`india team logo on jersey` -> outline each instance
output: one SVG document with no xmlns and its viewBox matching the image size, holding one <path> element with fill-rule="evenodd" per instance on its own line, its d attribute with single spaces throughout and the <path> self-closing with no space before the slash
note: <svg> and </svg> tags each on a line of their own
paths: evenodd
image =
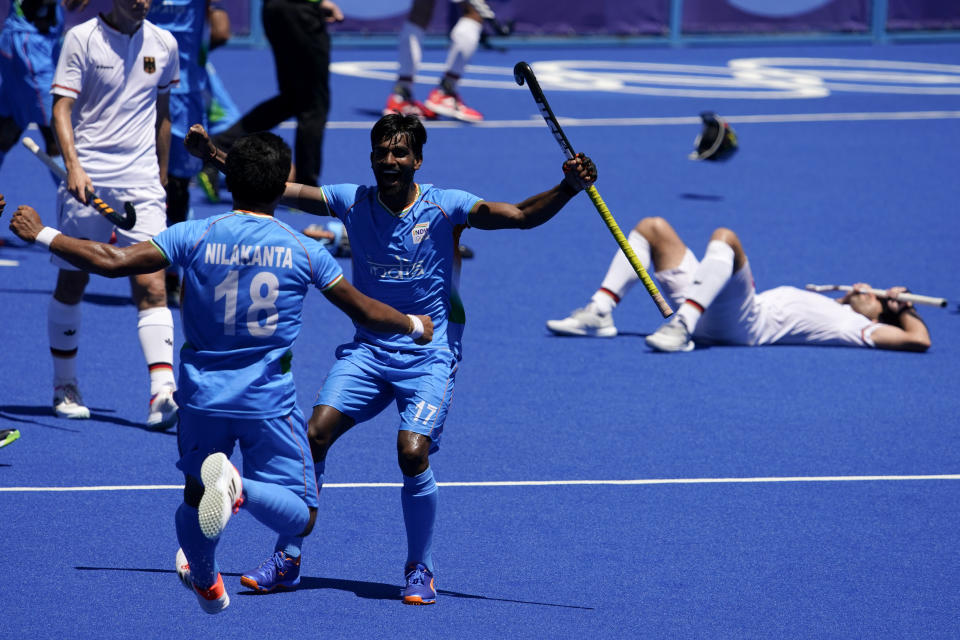
<svg viewBox="0 0 960 640">
<path fill-rule="evenodd" d="M 156 61 L 154 57 L 145 56 L 143 60 L 143 67 L 145 72 L 151 74 L 156 71 Z"/>
<path fill-rule="evenodd" d="M 412 230 L 412 240 L 415 245 L 420 244 L 425 237 L 426 239 L 429 226 L 429 222 L 415 224 Z"/>
</svg>

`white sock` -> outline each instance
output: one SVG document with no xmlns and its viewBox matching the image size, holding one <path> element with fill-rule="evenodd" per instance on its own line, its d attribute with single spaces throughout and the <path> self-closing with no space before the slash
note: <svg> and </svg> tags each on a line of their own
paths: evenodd
<svg viewBox="0 0 960 640">
<path fill-rule="evenodd" d="M 399 34 L 398 57 L 398 79 L 397 84 L 412 92 L 415 76 L 422 60 L 422 43 L 424 35 L 424 29 L 408 21 L 405 21 Z"/>
<path fill-rule="evenodd" d="M 607 292 L 599 291 L 594 294 L 593 300 L 603 313 L 609 313 L 640 279 L 623 252 L 618 250 L 614 256 L 600 287 Z M 649 243 L 645 237 L 633 229 L 628 236 L 628 242 L 645 269 L 649 270 L 651 262 L 651 252 Z"/>
<path fill-rule="evenodd" d="M 709 307 L 732 276 L 735 256 L 733 248 L 723 241 L 715 240 L 709 242 L 703 258 L 694 274 L 693 281 L 686 293 L 687 300 L 678 311 L 677 315 L 680 320 L 684 321 L 688 329 L 692 333 L 703 311 Z"/>
<path fill-rule="evenodd" d="M 172 312 L 166 307 L 154 307 L 138 312 L 138 336 L 144 356 L 148 366 L 150 378 L 151 395 L 155 394 L 165 386 L 175 387 L 175 381 L 172 364 L 173 360 L 173 344 L 174 332 Z"/>
<path fill-rule="evenodd" d="M 446 63 L 446 79 L 454 83 L 461 78 L 469 61 L 477 50 L 483 27 L 482 23 L 466 17 L 461 17 L 450 32 L 451 44 Z"/>
<path fill-rule="evenodd" d="M 76 381 L 76 357 L 79 340 L 79 331 L 82 317 L 80 304 L 68 305 L 51 298 L 48 307 L 47 325 L 50 350 L 53 357 L 54 379 L 54 386 L 61 386 L 66 383 Z"/>
</svg>

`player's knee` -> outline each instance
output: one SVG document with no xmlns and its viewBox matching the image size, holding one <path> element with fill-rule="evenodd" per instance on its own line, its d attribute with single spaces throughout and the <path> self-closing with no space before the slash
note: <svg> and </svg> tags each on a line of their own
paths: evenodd
<svg viewBox="0 0 960 640">
<path fill-rule="evenodd" d="M 422 435 L 407 431 L 401 431 L 398 436 L 397 447 L 399 467 L 404 475 L 412 477 L 421 474 L 429 465 L 429 457 L 430 439 Z"/>
<path fill-rule="evenodd" d="M 190 475 L 186 475 L 185 480 L 184 492 L 183 497 L 184 503 L 191 507 L 198 508 L 204 491 L 204 488 L 201 482 L 197 479 Z"/>
<path fill-rule="evenodd" d="M 735 246 L 739 245 L 739 239 L 735 232 L 728 228 L 721 227 L 716 229 L 715 229 L 711 236 L 711 241 L 721 241 L 731 246 Z"/>
<path fill-rule="evenodd" d="M 337 416 L 331 412 L 336 410 L 324 405 L 317 405 L 307 423 L 307 434 L 314 460 L 321 460 L 325 459 L 327 451 L 333 442 L 338 423 Z"/>
<path fill-rule="evenodd" d="M 309 535 L 312 531 L 314 527 L 316 519 L 317 513 L 317 508 L 313 507 L 309 507 L 309 519 L 307 524 L 303 531 L 298 535 L 301 537 L 305 537 Z"/>
</svg>

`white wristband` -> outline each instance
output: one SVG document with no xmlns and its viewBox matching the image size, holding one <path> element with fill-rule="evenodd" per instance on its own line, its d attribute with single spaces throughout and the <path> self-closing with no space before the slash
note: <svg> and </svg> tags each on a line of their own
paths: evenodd
<svg viewBox="0 0 960 640">
<path fill-rule="evenodd" d="M 411 338 L 415 340 L 423 336 L 424 332 L 424 327 L 422 322 L 418 316 L 407 314 L 407 317 L 411 320 L 412 324 L 412 330 L 408 334 Z"/>
<path fill-rule="evenodd" d="M 45 226 L 38 234 L 35 240 L 35 243 L 41 244 L 49 249 L 52 241 L 56 236 L 60 235 L 61 232 L 57 229 Z"/>
</svg>

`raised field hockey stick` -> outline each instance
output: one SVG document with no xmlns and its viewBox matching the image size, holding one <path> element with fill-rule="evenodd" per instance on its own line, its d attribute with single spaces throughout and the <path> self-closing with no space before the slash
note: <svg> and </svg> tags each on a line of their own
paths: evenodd
<svg viewBox="0 0 960 640">
<path fill-rule="evenodd" d="M 591 185 L 585 190 L 622 251 L 637 274 L 660 311 L 663 317 L 669 316 L 674 312 L 662 295 L 636 255 L 610 211 L 600 196 L 595 186 Z M 520 61 L 514 67 L 514 79 L 520 87 L 526 83 L 545 121 L 568 159 L 574 158 L 575 154 L 571 144 L 565 135 L 550 107 L 530 66 L 526 62 Z"/>
<path fill-rule="evenodd" d="M 132 202 L 125 202 L 122 207 L 124 214 L 119 213 L 118 208 L 113 206 L 102 199 L 92 190 L 88 189 L 86 193 L 88 204 L 122 230 L 132 229 L 136 222 L 136 213 Z M 61 167 L 30 138 L 25 136 L 22 140 L 23 145 L 29 150 L 66 184 L 67 178 L 67 172 Z"/>
<path fill-rule="evenodd" d="M 948 305 L 948 301 L 943 298 L 934 297 L 909 293 L 901 293 L 893 298 L 898 301 L 911 302 L 915 304 L 920 304 L 932 306 L 945 307 Z M 846 292 L 850 292 L 854 290 L 853 286 L 845 285 L 835 285 L 827 284 L 823 285 L 807 284 L 805 288 L 810 291 L 819 292 L 837 291 Z M 886 298 L 887 294 L 885 290 L 871 288 L 867 290 L 880 298 Z"/>
</svg>

